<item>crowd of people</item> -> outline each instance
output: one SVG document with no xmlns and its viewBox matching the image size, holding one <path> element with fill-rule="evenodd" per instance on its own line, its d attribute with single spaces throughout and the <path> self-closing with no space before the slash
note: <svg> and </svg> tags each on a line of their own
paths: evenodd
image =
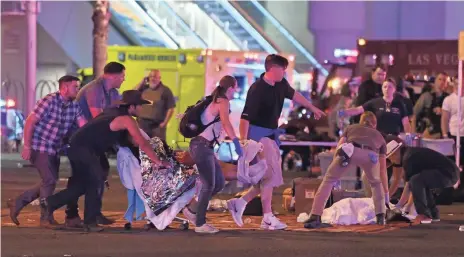
<svg viewBox="0 0 464 257">
<path fill-rule="evenodd" d="M 464 138 L 463 118 L 458 116 L 458 90 L 456 81 L 452 81 L 446 73 L 440 72 L 433 78 L 422 85 L 422 91 L 417 99 L 412 88 L 414 84 L 424 83 L 421 81 L 416 82 L 411 78 L 387 78 L 384 68 L 377 67 L 372 70 L 369 78 L 361 83 L 349 82 L 342 91 L 343 96 L 332 114 L 333 137 L 340 139 L 339 147 L 347 141 L 352 143 L 355 147 L 359 145 L 379 153 L 380 159 L 380 173 L 374 172 L 380 176 L 383 185 L 386 203 L 388 203 L 398 190 L 402 179 L 404 183 L 403 191 L 396 206 L 400 208 L 407 204 L 414 206 L 418 214 L 417 219 L 424 223 L 439 220 L 434 198 L 431 194 L 431 189 L 439 188 L 443 189 L 459 186 L 460 176 L 459 171 L 463 164 L 463 152 L 461 143 L 460 165 L 453 164 L 454 156 L 447 157 L 435 151 L 422 147 L 412 147 L 411 142 L 407 142 L 400 139 L 400 135 L 416 135 L 410 137 L 436 139 L 447 138 L 453 138 L 455 142 Z M 395 153 L 389 153 L 390 158 L 385 158 L 384 145 L 374 147 L 377 136 L 373 136 L 366 142 L 362 139 L 356 137 L 359 132 L 352 132 L 366 130 L 366 124 L 380 132 L 386 144 L 393 141 L 402 143 L 403 147 Z M 335 180 L 340 177 L 340 167 L 336 169 L 338 161 L 336 157 L 328 170 L 327 181 Z M 362 162 L 358 161 L 353 152 L 353 162 L 363 169 L 363 184 L 372 184 L 369 175 L 373 168 L 362 168 Z M 317 210 L 308 226 L 317 225 L 321 210 Z M 365 126 L 349 125 L 353 123 L 358 123 L 360 114 L 364 115 L 359 124 Z M 385 159 L 389 160 L 388 170 L 383 171 Z M 379 196 L 374 196 L 374 200 L 379 200 Z M 365 122 L 371 116 L 370 120 L 375 122 Z M 461 136 L 457 139 L 458 129 Z M 322 199 L 326 198 L 325 194 L 321 194 Z M 366 191 L 370 195 L 369 186 Z M 370 135 L 367 131 L 362 133 Z M 388 177 L 383 176 L 388 173 Z"/>
<path fill-rule="evenodd" d="M 38 170 L 42 181 L 33 188 L 8 201 L 12 221 L 19 226 L 18 216 L 23 208 L 36 199 L 40 199 L 41 211 L 40 225 L 46 227 L 54 227 L 60 224 L 54 219 L 54 211 L 66 205 L 65 226 L 82 228 L 86 231 L 102 231 L 102 225 L 115 222 L 102 215 L 102 201 L 109 171 L 107 152 L 116 147 L 129 147 L 136 158 L 141 152 L 153 167 L 169 169 L 174 164 L 159 156 L 150 142 L 150 137 L 165 140 L 167 125 L 174 113 L 175 101 L 171 90 L 161 82 L 161 72 L 155 69 L 132 90 L 125 91 L 121 97 L 117 90 L 125 79 L 125 68 L 121 63 L 111 62 L 104 67 L 104 74 L 79 90 L 80 80 L 76 77 L 67 75 L 59 79 L 59 90 L 40 99 L 25 123 L 23 158 L 30 161 Z M 344 160 L 350 159 L 348 166 L 356 165 L 361 167 L 372 190 L 378 224 L 385 225 L 385 206 L 395 188 L 389 188 L 387 173 L 387 158 L 399 174 L 405 173 L 406 184 L 412 194 L 416 207 L 424 223 L 428 218 L 437 220 L 438 213 L 427 189 L 448 186 L 457 182 L 459 171 L 453 163 L 435 155 L 440 153 L 424 152 L 403 147 L 395 153 L 387 153 L 387 142 L 393 140 L 401 141 L 397 136 L 403 132 L 415 132 L 416 126 L 411 126 L 411 120 L 427 119 L 426 128 L 431 134 L 448 132 L 454 137 L 462 119 L 456 116 L 456 95 L 446 96 L 443 92 L 443 85 L 447 80 L 446 74 L 438 74 L 433 91 L 422 95 L 412 110 L 397 80 L 386 79 L 385 72 L 381 67 L 372 71 L 372 78 L 360 85 L 358 93 L 351 89 L 344 101 L 355 97 L 353 109 L 346 103 L 338 111 L 337 120 L 343 120 L 338 127 L 341 131 L 337 153 L 316 195 L 311 216 L 305 224 L 307 228 L 321 227 L 321 214 L 334 184 L 347 167 Z M 229 200 L 226 204 L 237 226 L 243 226 L 242 216 L 248 203 L 260 194 L 263 212 L 261 228 L 271 230 L 285 229 L 287 225 L 274 216 L 271 207 L 273 189 L 283 184 L 279 137 L 283 131 L 277 127 L 285 99 L 289 99 L 309 110 L 317 120 L 326 114 L 293 89 L 285 78 L 288 59 L 272 53 L 265 60 L 265 71 L 249 89 L 240 122 L 240 135 L 236 135 L 229 118 L 230 102 L 238 88 L 236 79 L 231 76 L 223 76 L 197 119 L 201 120 L 201 129 L 191 139 L 188 154 L 199 175 L 201 187 L 197 196 L 181 210 L 199 233 L 215 233 L 219 230 L 206 222 L 206 213 L 208 204 L 212 197 L 223 189 L 225 182 L 224 167 L 214 154 L 213 147 L 227 136 L 234 144 L 237 155 L 242 158 L 246 141 L 260 142 L 264 151 L 252 164 L 260 158 L 265 161 L 267 167 L 261 179 L 242 197 Z M 65 190 L 54 193 L 58 177 L 59 157 L 64 154 L 68 156 L 73 171 Z M 436 165 L 428 164 L 417 168 L 418 155 L 429 155 Z M 85 194 L 84 219 L 79 216 L 78 199 Z M 360 120 L 347 127 L 346 117 L 362 115 Z"/>
</svg>

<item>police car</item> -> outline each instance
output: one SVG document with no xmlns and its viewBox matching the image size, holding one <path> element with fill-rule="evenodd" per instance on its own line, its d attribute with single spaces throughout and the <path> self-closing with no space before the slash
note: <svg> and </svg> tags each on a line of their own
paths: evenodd
<svg viewBox="0 0 464 257">
<path fill-rule="evenodd" d="M 1 129 L 0 131 L 2 148 L 2 152 L 19 152 L 19 147 L 22 143 L 24 126 L 25 121 L 25 117 L 22 111 L 16 108 L 16 102 L 12 99 L 0 99 L 0 113 Z"/>
</svg>

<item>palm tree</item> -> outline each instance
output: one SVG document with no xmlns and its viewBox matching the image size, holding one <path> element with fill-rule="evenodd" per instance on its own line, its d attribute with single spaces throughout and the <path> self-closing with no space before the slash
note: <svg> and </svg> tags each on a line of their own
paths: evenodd
<svg viewBox="0 0 464 257">
<path fill-rule="evenodd" d="M 103 70 L 107 60 L 107 45 L 109 25 L 110 18 L 111 16 L 109 8 L 109 1 L 105 0 L 95 0 L 94 11 L 92 17 L 93 22 L 94 26 L 93 31 L 93 74 L 95 78 L 100 76 L 103 74 Z"/>
</svg>

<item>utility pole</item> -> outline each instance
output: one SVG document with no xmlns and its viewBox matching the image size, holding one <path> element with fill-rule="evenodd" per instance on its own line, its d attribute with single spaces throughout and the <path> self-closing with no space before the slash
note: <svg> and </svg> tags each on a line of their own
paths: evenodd
<svg viewBox="0 0 464 257">
<path fill-rule="evenodd" d="M 94 24 L 93 31 L 93 72 L 94 78 L 101 76 L 107 61 L 107 44 L 109 27 L 109 23 L 111 16 L 109 8 L 109 1 L 103 0 L 99 0 L 95 2 L 94 11 L 92 16 L 93 24 Z"/>
<path fill-rule="evenodd" d="M 25 8 L 27 24 L 27 36 L 26 59 L 26 91 L 27 98 L 26 112 L 28 113 L 32 111 L 35 105 L 36 99 L 36 81 L 37 59 L 37 22 L 38 4 L 36 0 L 25 1 Z"/>
</svg>

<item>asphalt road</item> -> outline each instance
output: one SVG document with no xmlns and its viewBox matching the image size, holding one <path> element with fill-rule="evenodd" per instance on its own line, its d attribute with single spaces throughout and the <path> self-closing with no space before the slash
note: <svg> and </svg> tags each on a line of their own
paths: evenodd
<svg viewBox="0 0 464 257">
<path fill-rule="evenodd" d="M 281 256 L 341 256 L 354 257 L 364 256 L 425 257 L 464 256 L 464 232 L 458 232 L 459 225 L 464 224 L 464 204 L 455 204 L 448 206 L 440 206 L 442 218 L 440 223 L 428 225 L 416 225 L 379 233 L 342 232 L 294 231 L 264 231 L 248 228 L 239 230 L 231 226 L 215 235 L 198 235 L 191 230 L 181 231 L 175 227 L 164 231 L 146 231 L 142 229 L 143 223 L 137 223 L 132 231 L 126 232 L 120 226 L 125 222 L 120 218 L 126 207 L 125 193 L 116 176 L 111 179 L 111 189 L 105 193 L 104 206 L 104 213 L 119 220 L 115 227 L 106 228 L 104 232 L 85 234 L 80 231 L 67 231 L 44 229 L 37 227 L 38 206 L 28 206 L 20 216 L 21 228 L 14 227 L 9 220 L 5 204 L 6 199 L 18 194 L 38 181 L 38 176 L 32 168 L 17 168 L 15 161 L 2 161 L 2 178 L 1 187 L 2 199 L 1 256 L 35 257 L 40 256 L 46 257 L 117 256 L 137 257 L 148 256 L 172 256 L 227 257 L 264 256 L 268 257 Z M 60 176 L 64 178 L 68 175 L 67 166 L 63 165 Z M 279 197 L 275 197 L 274 205 L 277 209 L 281 205 Z M 63 211 L 59 211 L 58 221 L 62 221 Z M 62 180 L 57 187 L 63 187 L 66 181 Z M 295 219 L 295 217 L 285 214 L 287 218 Z M 214 214 L 209 214 L 210 218 L 214 219 Z M 252 221 L 258 222 L 259 218 Z"/>
</svg>

